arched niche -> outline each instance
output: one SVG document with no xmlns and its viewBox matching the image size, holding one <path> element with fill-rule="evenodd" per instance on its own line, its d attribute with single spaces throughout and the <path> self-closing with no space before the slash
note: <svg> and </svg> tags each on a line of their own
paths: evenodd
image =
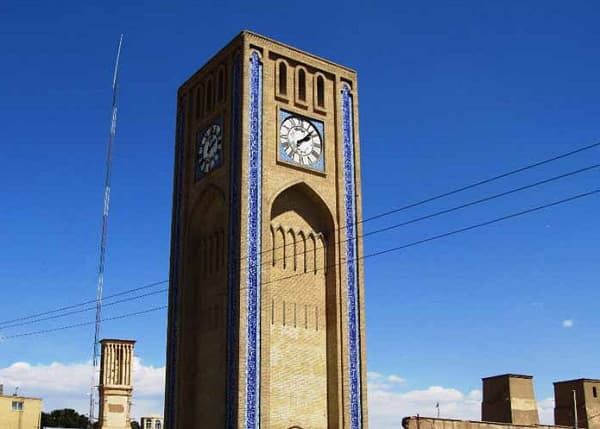
<svg viewBox="0 0 600 429">
<path fill-rule="evenodd" d="M 224 194 L 220 189 L 214 186 L 208 186 L 193 202 L 186 221 L 182 258 L 183 267 L 180 299 L 181 321 L 180 330 L 182 351 L 180 355 L 182 372 L 186 379 L 181 381 L 183 397 L 194 398 L 195 407 L 185 406 L 181 411 L 186 417 L 185 421 L 203 421 L 209 427 L 225 427 L 226 382 L 226 355 L 227 279 L 226 268 L 227 243 L 225 238 L 227 210 Z M 215 413 L 202 413 L 208 409 L 215 410 Z"/>
<path fill-rule="evenodd" d="M 268 372 L 268 383 L 265 387 L 269 393 L 267 409 L 269 427 L 312 427 L 317 428 L 334 427 L 338 419 L 338 338 L 337 323 L 339 298 L 336 291 L 335 266 L 327 266 L 327 261 L 335 261 L 335 225 L 331 211 L 322 198 L 303 181 L 283 189 L 272 201 L 269 212 L 270 240 L 264 251 L 271 252 L 267 257 L 268 282 L 263 286 L 269 298 L 269 323 L 263 324 L 262 332 L 270 353 L 263 361 L 263 370 Z M 311 413 L 305 413 L 306 409 L 312 409 Z"/>
</svg>

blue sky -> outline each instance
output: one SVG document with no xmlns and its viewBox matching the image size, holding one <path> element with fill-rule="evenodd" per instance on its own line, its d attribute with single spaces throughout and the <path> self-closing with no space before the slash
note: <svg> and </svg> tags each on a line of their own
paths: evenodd
<svg viewBox="0 0 600 429">
<path fill-rule="evenodd" d="M 2 124 L 0 131 L 0 180 L 3 186 L 0 220 L 1 321 L 93 298 L 95 291 L 113 62 L 119 34 L 125 32 L 105 283 L 106 295 L 168 278 L 174 126 L 177 87 L 240 30 L 250 29 L 356 69 L 359 75 L 363 202 L 366 217 L 600 140 L 600 26 L 600 5 L 595 2 L 526 1 L 380 2 L 159 2 L 151 0 L 144 2 L 4 2 L 0 8 L 0 84 Z M 597 364 L 600 290 L 598 286 L 599 198 L 594 197 L 371 260 L 365 266 L 369 371 L 402 376 L 404 391 L 444 385 L 466 392 L 480 387 L 480 377 L 506 372 L 533 373 L 539 398 L 552 396 L 552 380 L 600 376 Z M 368 253 L 598 188 L 600 174 L 597 170 L 483 205 L 364 239 Z M 90 358 L 93 329 L 88 327 L 0 342 L 0 369 L 20 360 L 34 364 L 84 362 Z M 599 148 L 502 181 L 364 225 L 367 231 L 600 162 Z M 137 338 L 136 350 L 147 365 L 164 366 L 165 311 L 102 325 L 102 336 Z M 106 317 L 165 304 L 166 293 L 106 309 Z M 92 312 L 3 331 L 7 335 L 92 320 Z"/>
</svg>

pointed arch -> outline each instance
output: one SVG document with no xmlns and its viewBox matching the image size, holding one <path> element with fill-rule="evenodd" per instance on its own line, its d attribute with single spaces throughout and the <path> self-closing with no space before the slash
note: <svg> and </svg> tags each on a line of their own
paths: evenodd
<svg viewBox="0 0 600 429">
<path fill-rule="evenodd" d="M 205 109 L 206 113 L 210 113 L 212 111 L 214 104 L 214 95 L 215 97 L 214 90 L 213 77 L 211 76 L 207 79 L 206 88 L 206 107 Z"/>
<path fill-rule="evenodd" d="M 288 65 L 286 61 L 281 59 L 276 62 L 276 94 L 281 97 L 287 97 L 288 93 Z"/>
<path fill-rule="evenodd" d="M 221 103 L 225 100 L 226 90 L 227 85 L 226 80 L 225 66 L 221 65 L 218 70 L 217 75 L 217 103 Z"/>
<path fill-rule="evenodd" d="M 276 239 L 275 241 L 277 244 L 275 248 L 275 261 L 274 259 L 276 265 L 281 265 L 285 270 L 286 262 L 286 238 L 285 233 L 283 228 L 280 224 L 276 231 Z"/>
<path fill-rule="evenodd" d="M 296 72 L 296 101 L 303 103 L 306 103 L 307 99 L 307 72 L 305 68 L 301 66 L 298 66 Z"/>
<path fill-rule="evenodd" d="M 320 109 L 325 109 L 325 79 L 322 73 L 316 73 L 314 79 L 314 85 L 313 83 L 314 91 L 314 102 L 316 107 Z"/>
<path fill-rule="evenodd" d="M 298 270 L 302 273 L 306 273 L 306 236 L 303 231 L 299 231 L 297 235 L 297 242 L 298 264 Z"/>
<path fill-rule="evenodd" d="M 288 246 L 286 253 L 288 255 L 287 259 L 289 260 L 289 267 L 294 271 L 296 271 L 297 263 L 297 259 L 296 236 L 294 230 L 290 227 L 287 232 Z"/>
<path fill-rule="evenodd" d="M 204 98 L 204 84 L 200 83 L 202 84 L 199 84 L 196 90 L 196 95 L 195 100 L 196 98 L 195 107 L 195 115 L 197 119 L 200 118 L 203 112 Z"/>
</svg>

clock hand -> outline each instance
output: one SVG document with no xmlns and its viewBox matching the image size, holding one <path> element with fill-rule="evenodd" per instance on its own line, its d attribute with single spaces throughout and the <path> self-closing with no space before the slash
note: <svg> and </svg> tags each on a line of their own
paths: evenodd
<svg viewBox="0 0 600 429">
<path fill-rule="evenodd" d="M 307 135 L 298 141 L 301 142 L 305 142 L 309 140 L 313 137 L 312 133 L 307 133 Z"/>
</svg>

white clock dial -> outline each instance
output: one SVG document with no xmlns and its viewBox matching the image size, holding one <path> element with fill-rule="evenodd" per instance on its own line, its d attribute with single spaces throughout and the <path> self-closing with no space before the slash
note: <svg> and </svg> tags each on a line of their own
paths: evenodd
<svg viewBox="0 0 600 429">
<path fill-rule="evenodd" d="M 215 124 L 206 129 L 197 147 L 198 171 L 204 175 L 219 165 L 220 161 L 222 145 L 222 126 Z"/>
<path fill-rule="evenodd" d="M 318 131 L 311 122 L 303 118 L 296 116 L 290 116 L 283 121 L 280 126 L 280 144 L 287 156 L 297 163 L 308 166 L 318 161 L 322 157 L 323 145 L 322 138 Z"/>
</svg>

